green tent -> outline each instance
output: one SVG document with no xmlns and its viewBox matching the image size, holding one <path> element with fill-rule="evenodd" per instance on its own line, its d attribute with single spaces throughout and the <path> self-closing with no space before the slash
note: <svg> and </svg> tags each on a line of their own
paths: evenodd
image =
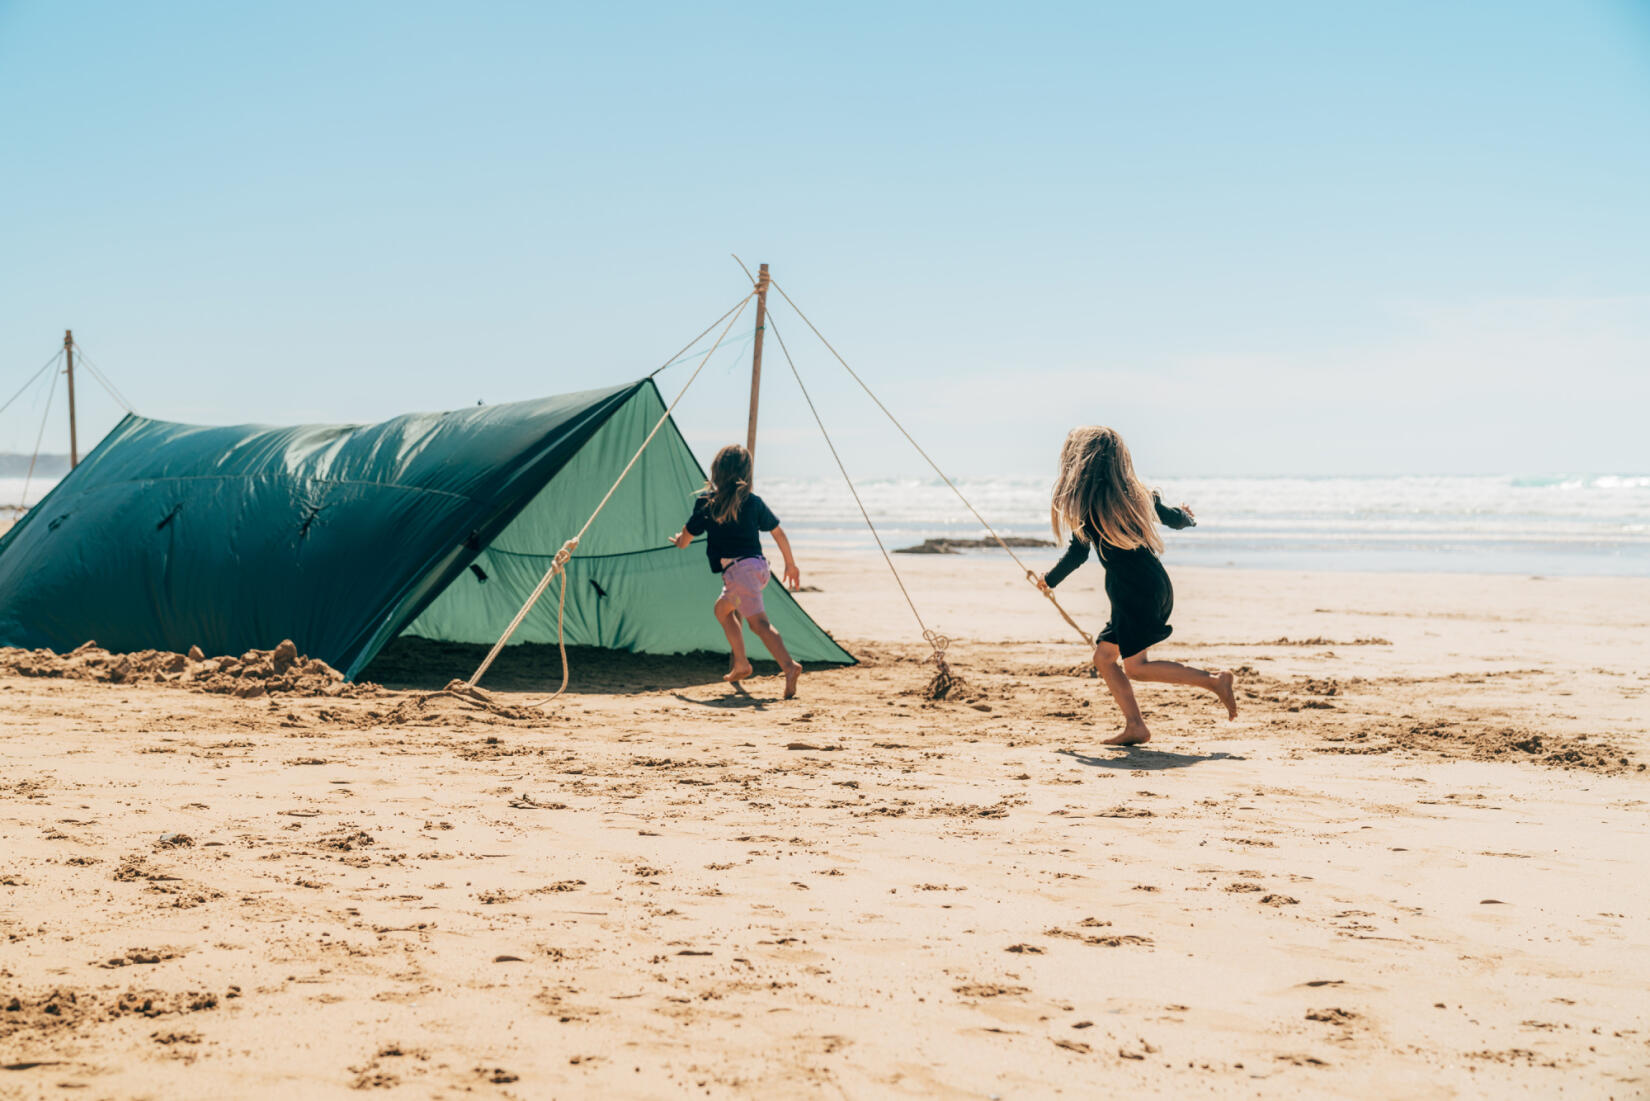
<svg viewBox="0 0 1650 1101">
<path fill-rule="evenodd" d="M 234 654 L 290 640 L 355 678 L 387 642 L 401 635 L 490 646 L 497 639 L 562 545 L 582 525 L 666 408 L 654 383 L 646 379 L 619 387 L 440 414 L 410 414 L 372 426 L 198 427 L 128 416 L 0 541 L 0 644 L 65 651 L 92 639 L 112 651 L 188 649 Z M 660 431 L 583 540 L 569 565 L 565 628 L 568 643 L 658 654 L 727 650 L 727 640 L 709 612 L 720 582 L 707 568 L 702 544 L 679 551 L 665 542 L 680 529 L 705 475 L 672 422 Z M 768 588 L 768 614 L 802 662 L 847 663 L 854 661 L 776 583 Z M 556 582 L 517 631 L 513 643 L 557 640 Z"/>
</svg>

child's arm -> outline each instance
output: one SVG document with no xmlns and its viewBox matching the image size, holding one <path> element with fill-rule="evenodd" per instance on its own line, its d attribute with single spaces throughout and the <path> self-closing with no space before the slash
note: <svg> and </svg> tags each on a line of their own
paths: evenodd
<svg viewBox="0 0 1650 1101">
<path fill-rule="evenodd" d="M 1196 526 L 1195 518 L 1191 509 L 1183 503 L 1177 508 L 1173 508 L 1163 505 L 1160 495 L 1153 491 L 1153 505 L 1160 522 L 1171 529 L 1181 529 Z"/>
<path fill-rule="evenodd" d="M 706 532 L 708 527 L 705 511 L 705 499 L 701 497 L 695 500 L 693 509 L 682 530 L 669 541 L 679 549 L 687 547 L 695 537 Z"/>
<path fill-rule="evenodd" d="M 787 537 L 781 527 L 775 526 L 770 532 L 784 559 L 783 582 L 790 590 L 795 591 L 800 587 L 800 573 Z"/>
<path fill-rule="evenodd" d="M 1039 587 L 1046 591 L 1056 586 L 1067 576 L 1086 561 L 1090 551 L 1089 545 L 1073 534 L 1067 549 L 1057 564 L 1039 579 Z"/>
</svg>

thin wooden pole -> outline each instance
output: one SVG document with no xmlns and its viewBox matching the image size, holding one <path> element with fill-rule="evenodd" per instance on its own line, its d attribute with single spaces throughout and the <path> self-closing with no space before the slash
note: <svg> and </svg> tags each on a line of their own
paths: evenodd
<svg viewBox="0 0 1650 1101">
<path fill-rule="evenodd" d="M 66 330 L 64 340 L 66 360 L 67 390 L 69 417 L 69 422 L 71 469 L 75 468 L 78 464 L 76 409 L 74 385 L 74 344 L 71 330 Z"/>
<path fill-rule="evenodd" d="M 757 301 L 749 414 L 747 438 L 747 449 L 752 459 L 752 481 L 754 481 L 754 462 L 757 434 L 760 384 L 766 309 L 766 297 L 770 282 L 768 263 L 759 265 L 759 274 L 756 286 L 756 297 Z"/>
</svg>

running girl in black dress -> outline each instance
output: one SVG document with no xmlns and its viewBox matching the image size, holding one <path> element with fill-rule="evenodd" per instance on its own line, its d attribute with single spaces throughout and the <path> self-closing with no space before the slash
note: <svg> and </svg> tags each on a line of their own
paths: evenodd
<svg viewBox="0 0 1650 1101">
<path fill-rule="evenodd" d="M 1173 662 L 1148 660 L 1147 648 L 1171 636 L 1172 585 L 1157 556 L 1164 547 L 1155 522 L 1178 529 L 1195 525 L 1190 508 L 1166 508 L 1156 493 L 1147 491 L 1136 476 L 1128 449 L 1114 429 L 1103 427 L 1074 428 L 1063 445 L 1050 515 L 1056 537 L 1071 532 L 1070 546 L 1059 562 L 1040 581 L 1045 588 L 1052 588 L 1086 561 L 1092 548 L 1105 568 L 1105 590 L 1111 603 L 1111 617 L 1097 639 L 1093 661 L 1126 718 L 1125 730 L 1104 744 L 1129 745 L 1147 742 L 1150 736 L 1129 681 L 1134 680 L 1185 684 L 1216 694 L 1233 719 L 1237 712 L 1231 672 L 1211 673 Z"/>
</svg>

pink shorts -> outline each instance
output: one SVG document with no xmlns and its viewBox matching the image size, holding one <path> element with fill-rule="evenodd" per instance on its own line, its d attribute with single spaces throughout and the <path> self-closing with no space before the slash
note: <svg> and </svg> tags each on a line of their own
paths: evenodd
<svg viewBox="0 0 1650 1101">
<path fill-rule="evenodd" d="M 721 597 L 730 599 L 738 611 L 747 619 L 765 614 L 762 592 L 769 580 L 770 571 L 766 558 L 750 557 L 738 559 L 725 566 L 723 573 L 723 586 Z"/>
</svg>

